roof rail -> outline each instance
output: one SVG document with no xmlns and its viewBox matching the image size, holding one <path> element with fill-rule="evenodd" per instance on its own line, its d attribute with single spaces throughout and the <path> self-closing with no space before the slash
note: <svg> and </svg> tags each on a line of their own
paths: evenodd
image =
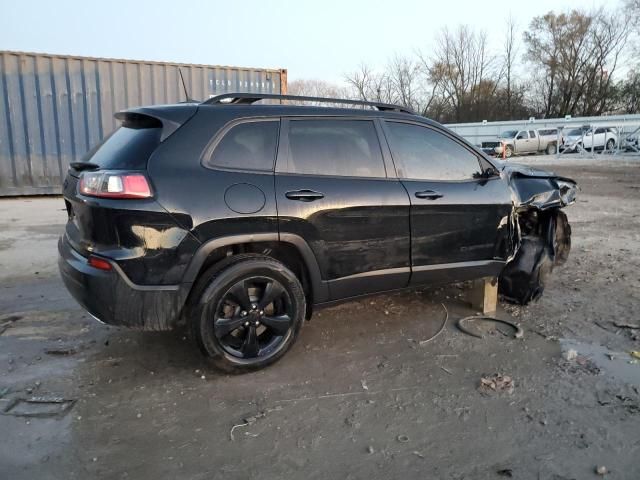
<svg viewBox="0 0 640 480">
<path fill-rule="evenodd" d="M 210 98 L 202 103 L 207 105 L 228 104 L 236 105 L 247 104 L 252 104 L 262 100 L 278 100 L 309 101 L 327 103 L 338 103 L 373 107 L 380 111 L 393 111 L 417 115 L 411 108 L 391 104 L 356 100 L 335 98 L 272 94 L 246 93 L 224 93 Z"/>
</svg>

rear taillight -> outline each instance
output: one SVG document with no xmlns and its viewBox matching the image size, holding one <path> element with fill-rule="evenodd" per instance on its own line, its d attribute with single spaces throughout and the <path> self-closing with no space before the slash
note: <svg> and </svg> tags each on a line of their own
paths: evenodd
<svg viewBox="0 0 640 480">
<path fill-rule="evenodd" d="M 140 173 L 109 171 L 97 172 L 83 172 L 80 177 L 79 186 L 79 193 L 89 196 L 106 198 L 127 199 L 151 198 L 152 194 L 149 182 L 144 174 Z"/>
</svg>

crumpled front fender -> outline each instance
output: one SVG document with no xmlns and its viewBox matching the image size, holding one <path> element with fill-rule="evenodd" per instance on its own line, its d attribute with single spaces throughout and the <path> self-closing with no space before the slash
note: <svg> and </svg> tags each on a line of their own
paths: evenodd
<svg viewBox="0 0 640 480">
<path fill-rule="evenodd" d="M 542 211 L 552 208 L 562 208 L 575 202 L 578 187 L 576 182 L 569 178 L 563 177 L 551 172 L 521 165 L 502 162 L 501 175 L 507 179 L 512 192 L 513 204 L 516 209 L 533 207 Z"/>
</svg>

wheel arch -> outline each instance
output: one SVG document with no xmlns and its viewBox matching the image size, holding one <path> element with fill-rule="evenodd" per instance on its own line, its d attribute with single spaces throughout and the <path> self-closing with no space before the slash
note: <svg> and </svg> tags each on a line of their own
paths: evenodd
<svg viewBox="0 0 640 480">
<path fill-rule="evenodd" d="M 211 266 L 229 256 L 241 253 L 260 253 L 271 257 L 283 263 L 298 276 L 305 289 L 305 293 L 308 297 L 308 307 L 315 303 L 320 303 L 328 300 L 328 285 L 322 280 L 318 262 L 310 247 L 302 237 L 294 234 L 281 234 L 275 232 L 269 233 L 244 234 L 215 238 L 203 243 L 195 253 L 185 272 L 182 284 L 193 285 L 201 273 Z"/>
</svg>

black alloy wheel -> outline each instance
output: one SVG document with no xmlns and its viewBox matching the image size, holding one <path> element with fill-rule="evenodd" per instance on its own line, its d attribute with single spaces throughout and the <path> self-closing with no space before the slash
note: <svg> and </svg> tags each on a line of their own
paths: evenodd
<svg viewBox="0 0 640 480">
<path fill-rule="evenodd" d="M 293 324 L 292 317 L 292 301 L 279 280 L 267 277 L 251 277 L 238 281 L 220 299 L 213 318 L 214 332 L 220 344 L 228 354 L 241 359 L 254 359 L 258 357 L 267 357 L 278 350 L 278 346 L 282 344 L 291 333 Z"/>
<path fill-rule="evenodd" d="M 272 258 L 256 254 L 239 254 L 228 258 L 209 268 L 199 279 L 189 312 L 193 336 L 201 350 L 217 368 L 230 373 L 240 373 L 265 367 L 280 359 L 296 340 L 306 314 L 306 297 L 300 281 L 293 272 L 280 262 Z"/>
</svg>

